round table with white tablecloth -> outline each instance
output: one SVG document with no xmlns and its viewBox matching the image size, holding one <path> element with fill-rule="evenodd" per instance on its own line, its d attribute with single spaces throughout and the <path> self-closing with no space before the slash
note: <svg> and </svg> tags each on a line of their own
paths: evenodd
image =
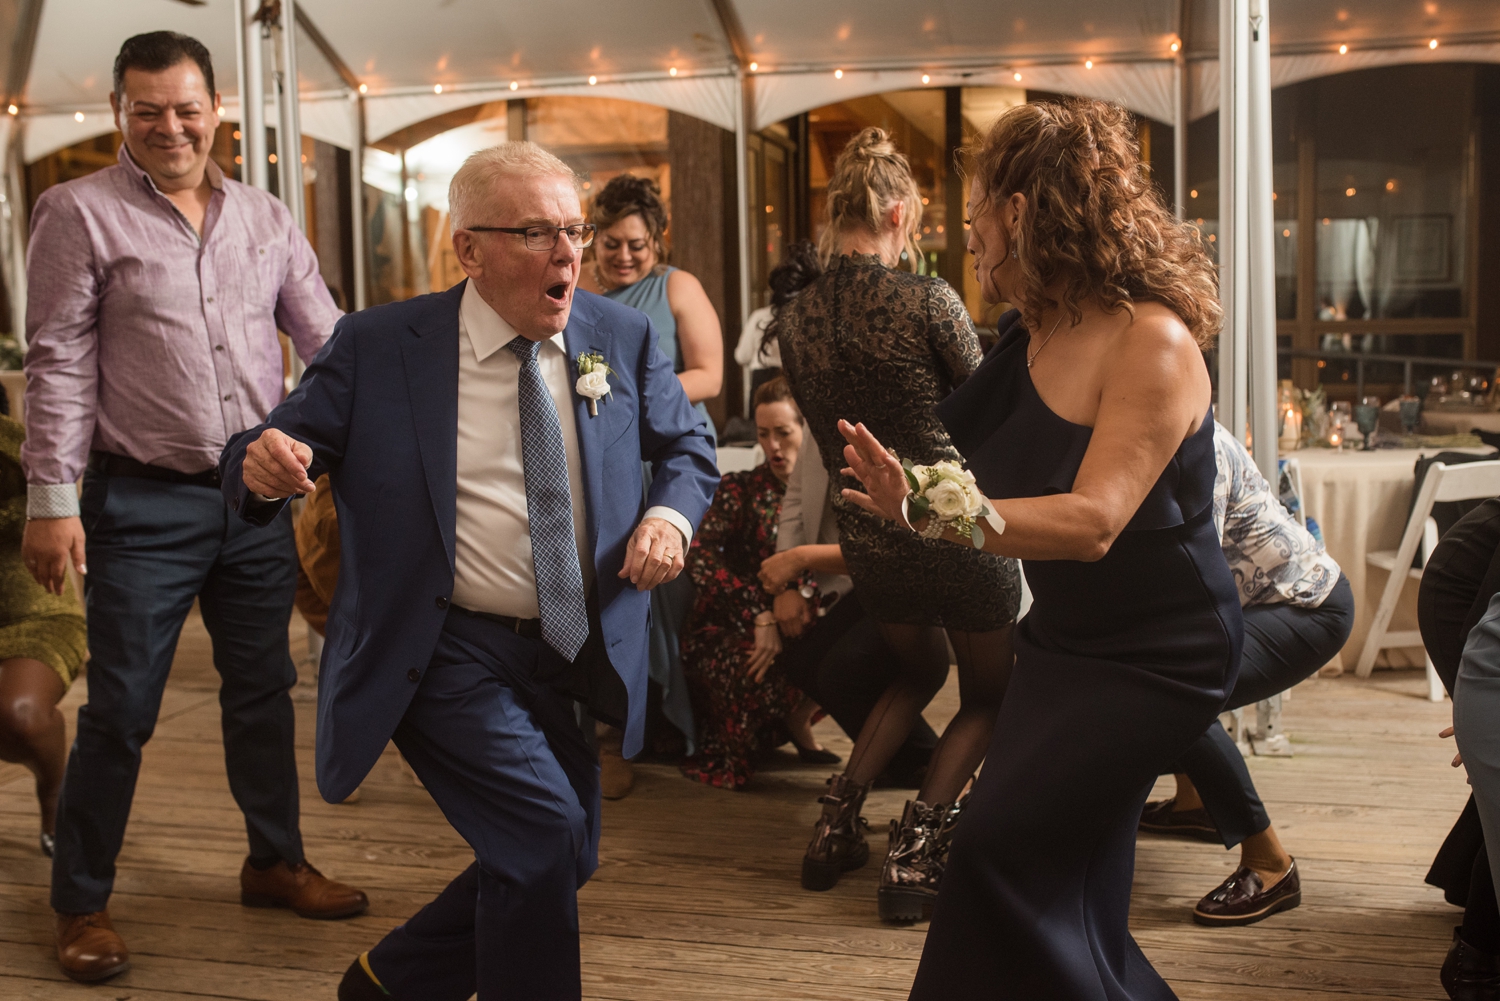
<svg viewBox="0 0 1500 1001">
<path fill-rule="evenodd" d="M 1397 549 L 1404 531 L 1415 477 L 1414 468 L 1417 459 L 1441 449 L 1385 449 L 1365 451 L 1308 448 L 1285 454 L 1283 458 L 1295 458 L 1300 468 L 1304 512 L 1319 524 L 1328 550 L 1348 576 L 1355 597 L 1356 612 L 1353 630 L 1342 652 L 1343 666 L 1351 671 L 1358 658 L 1387 580 L 1386 571 L 1366 565 L 1368 552 Z M 1416 582 L 1409 582 L 1405 589 L 1390 626 L 1393 630 L 1416 629 Z M 1408 665 L 1422 664 L 1421 649 L 1406 652 Z M 1402 651 L 1387 651 L 1384 656 L 1399 664 Z M 1490 449 L 1450 449 L 1484 455 Z"/>
</svg>

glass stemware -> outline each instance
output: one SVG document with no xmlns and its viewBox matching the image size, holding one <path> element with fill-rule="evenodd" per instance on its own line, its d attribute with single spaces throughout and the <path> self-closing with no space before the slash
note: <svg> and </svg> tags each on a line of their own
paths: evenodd
<svg viewBox="0 0 1500 1001">
<path fill-rule="evenodd" d="M 1380 407 L 1379 397 L 1365 396 L 1354 408 L 1354 415 L 1356 423 L 1364 438 L 1363 450 L 1369 450 L 1373 448 L 1373 440 L 1378 426 Z"/>
</svg>

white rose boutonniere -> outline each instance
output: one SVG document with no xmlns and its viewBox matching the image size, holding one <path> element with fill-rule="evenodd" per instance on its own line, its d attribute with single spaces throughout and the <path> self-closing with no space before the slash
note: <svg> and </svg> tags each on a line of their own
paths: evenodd
<svg viewBox="0 0 1500 1001">
<path fill-rule="evenodd" d="M 608 376 L 613 372 L 599 352 L 583 352 L 577 357 L 576 362 L 579 374 L 575 386 L 575 391 L 582 397 L 588 399 L 590 416 L 597 416 L 599 400 L 609 395 L 611 391 L 608 382 Z"/>
<path fill-rule="evenodd" d="M 983 548 L 985 536 L 977 520 L 990 517 L 991 512 L 977 486 L 973 474 L 954 461 L 945 460 L 929 466 L 915 465 L 906 460 L 902 462 L 911 491 L 907 504 L 908 516 L 913 523 L 931 515 L 921 534 L 927 538 L 939 538 L 950 526 L 976 548 Z"/>
</svg>

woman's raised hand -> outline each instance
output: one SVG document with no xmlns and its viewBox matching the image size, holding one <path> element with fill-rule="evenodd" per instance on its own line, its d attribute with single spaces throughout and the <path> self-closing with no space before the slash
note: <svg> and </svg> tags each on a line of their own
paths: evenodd
<svg viewBox="0 0 1500 1001">
<path fill-rule="evenodd" d="M 908 524 L 902 509 L 910 490 L 905 471 L 897 457 L 882 445 L 862 423 L 855 425 L 840 419 L 838 429 L 849 443 L 844 450 L 845 459 L 849 464 L 842 472 L 857 479 L 864 485 L 866 492 L 849 489 L 841 491 L 844 498 L 870 512 L 903 525 Z"/>
</svg>

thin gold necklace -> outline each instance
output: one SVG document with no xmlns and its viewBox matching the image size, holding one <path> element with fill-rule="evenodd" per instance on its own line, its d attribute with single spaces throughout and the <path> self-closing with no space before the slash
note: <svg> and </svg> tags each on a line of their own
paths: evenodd
<svg viewBox="0 0 1500 1001">
<path fill-rule="evenodd" d="M 1027 356 L 1027 364 L 1029 370 L 1031 368 L 1035 359 L 1047 345 L 1055 334 L 1061 322 L 1062 315 L 1060 314 L 1052 329 L 1034 353 L 1029 352 Z"/>
</svg>

